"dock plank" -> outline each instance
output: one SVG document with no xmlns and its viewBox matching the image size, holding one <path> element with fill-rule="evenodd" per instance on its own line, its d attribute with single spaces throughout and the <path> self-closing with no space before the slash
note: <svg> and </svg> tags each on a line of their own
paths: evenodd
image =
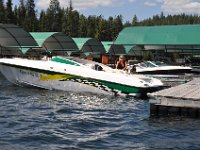
<svg viewBox="0 0 200 150">
<path fill-rule="evenodd" d="M 194 118 L 200 118 L 200 78 L 196 79 L 194 79 L 194 80 L 188 83 L 184 84 L 157 92 L 152 94 L 153 97 L 155 97 L 150 100 L 150 111 L 152 116 L 159 116 L 165 115 L 163 116 L 177 115 L 182 117 L 182 116 L 186 117 L 185 116 Z"/>
<path fill-rule="evenodd" d="M 157 92 L 152 94 L 152 96 L 161 97 L 167 97 L 181 99 L 188 99 L 199 100 L 200 102 L 200 79 L 198 78 L 197 78 L 192 81 L 185 84 L 183 84 L 178 86 L 163 90 Z"/>
<path fill-rule="evenodd" d="M 174 93 L 174 89 L 172 88 L 168 88 L 170 89 L 167 89 L 154 93 L 156 95 L 161 95 L 166 96 L 170 94 Z M 180 89 L 178 88 L 182 88 L 178 86 L 176 87 L 178 91 Z"/>
<path fill-rule="evenodd" d="M 187 87 L 179 91 L 179 93 L 175 93 L 175 95 L 172 95 L 173 97 L 185 99 L 184 98 L 190 95 L 200 87 L 197 86 L 187 85 Z"/>
<path fill-rule="evenodd" d="M 182 91 L 184 91 L 188 88 L 187 85 L 183 85 L 185 86 L 177 86 L 176 88 L 172 88 L 161 91 L 160 91 L 154 94 L 156 95 L 159 96 L 157 95 L 164 96 L 171 96 L 176 95 L 182 93 Z"/>
<path fill-rule="evenodd" d="M 198 86 L 194 86 L 196 87 L 192 90 L 194 91 L 185 96 L 186 99 L 191 99 L 189 98 L 194 99 L 200 99 L 200 87 Z"/>
</svg>

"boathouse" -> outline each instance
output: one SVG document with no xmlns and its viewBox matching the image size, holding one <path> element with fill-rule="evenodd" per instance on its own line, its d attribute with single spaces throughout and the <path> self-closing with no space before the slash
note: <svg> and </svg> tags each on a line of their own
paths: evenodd
<svg viewBox="0 0 200 150">
<path fill-rule="evenodd" d="M 39 46 L 41 46 L 44 50 L 49 51 L 53 54 L 56 55 L 64 55 L 64 56 L 72 54 L 70 53 L 79 50 L 76 44 L 72 38 L 67 36 L 66 34 L 59 32 L 32 32 L 30 33 L 37 42 Z"/>
<path fill-rule="evenodd" d="M 113 42 L 111 42 L 103 41 L 102 44 L 103 44 L 107 54 L 112 55 L 125 55 L 126 54 L 126 50 L 124 46 L 122 45 L 114 45 Z"/>
<path fill-rule="evenodd" d="M 73 38 L 73 39 L 77 45 L 80 51 L 86 54 L 89 53 L 98 54 L 96 55 L 101 54 L 105 54 L 106 52 L 104 47 L 102 43 L 96 39 L 94 38 Z"/>
<path fill-rule="evenodd" d="M 20 56 L 23 54 L 24 54 L 30 49 L 38 48 L 38 45 L 32 36 L 27 32 L 23 29 L 15 25 L 5 24 L 0 24 L 0 53 L 1 57 L 6 56 Z"/>
<path fill-rule="evenodd" d="M 162 51 L 166 54 L 173 53 L 177 53 L 184 56 L 184 55 L 199 56 L 200 54 L 200 25 L 171 25 L 169 26 L 150 26 L 128 27 L 122 30 L 119 34 L 114 44 L 119 45 L 130 46 L 128 47 L 135 46 L 142 47 L 143 49 L 141 50 L 158 50 Z M 135 52 L 138 51 L 142 51 L 136 49 Z"/>
</svg>

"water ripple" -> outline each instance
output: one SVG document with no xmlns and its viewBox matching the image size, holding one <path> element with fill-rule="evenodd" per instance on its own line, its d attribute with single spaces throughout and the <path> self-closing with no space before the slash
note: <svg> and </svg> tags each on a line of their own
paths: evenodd
<svg viewBox="0 0 200 150">
<path fill-rule="evenodd" d="M 149 149 L 200 149 L 200 135 L 199 120 L 173 118 L 155 119 L 149 119 L 149 105 L 148 100 L 134 99 L 136 98 L 108 97 L 100 95 L 81 94 L 56 91 L 50 91 L 38 89 L 28 89 L 12 85 L 1 77 L 0 78 L 0 148 L 1 150 L 14 149 L 18 150 L 37 149 L 93 149 Z"/>
</svg>

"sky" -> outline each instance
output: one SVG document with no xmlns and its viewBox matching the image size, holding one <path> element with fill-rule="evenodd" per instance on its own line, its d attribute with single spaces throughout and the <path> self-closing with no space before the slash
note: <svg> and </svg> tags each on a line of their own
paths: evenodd
<svg viewBox="0 0 200 150">
<path fill-rule="evenodd" d="M 139 20 L 142 20 L 153 16 L 154 15 L 159 14 L 163 11 L 165 15 L 170 14 L 178 14 L 182 13 L 191 14 L 200 14 L 200 0 L 72 0 L 73 5 L 76 10 L 77 10 L 81 13 L 87 16 L 90 15 L 101 15 L 107 18 L 110 16 L 116 16 L 121 14 L 123 17 L 123 21 L 131 21 L 133 16 L 136 14 L 137 15 Z M 39 11 L 48 7 L 49 3 L 50 0 L 35 0 L 36 5 L 36 9 Z M 69 0 L 59 0 L 61 5 L 61 7 L 67 7 L 69 4 Z M 19 0 L 12 0 L 15 5 L 19 3 Z"/>
</svg>

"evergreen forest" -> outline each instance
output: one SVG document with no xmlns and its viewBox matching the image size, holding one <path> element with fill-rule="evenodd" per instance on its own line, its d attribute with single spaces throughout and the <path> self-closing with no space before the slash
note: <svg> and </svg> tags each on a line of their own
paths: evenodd
<svg viewBox="0 0 200 150">
<path fill-rule="evenodd" d="M 66 34 L 71 37 L 91 37 L 99 39 L 101 41 L 110 41 L 114 40 L 119 33 L 124 27 L 135 26 L 144 26 L 167 25 L 192 24 L 200 24 L 200 16 L 196 15 L 178 14 L 180 15 L 166 15 L 162 12 L 161 14 L 152 16 L 152 17 L 139 21 L 137 15 L 133 15 L 132 21 L 124 21 L 122 15 L 111 16 L 111 17 L 105 19 L 103 16 L 97 16 L 93 15 L 89 16 L 85 16 L 74 9 L 72 1 L 70 1 L 67 8 L 62 8 L 60 5 L 59 0 L 50 0 L 50 4 L 46 10 L 39 10 L 41 11 L 36 10 L 35 1 L 33 0 L 20 0 L 18 6 L 13 6 L 12 0 L 0 0 L 0 22 L 2 23 L 15 24 L 23 28 L 29 32 L 62 32 Z"/>
</svg>

